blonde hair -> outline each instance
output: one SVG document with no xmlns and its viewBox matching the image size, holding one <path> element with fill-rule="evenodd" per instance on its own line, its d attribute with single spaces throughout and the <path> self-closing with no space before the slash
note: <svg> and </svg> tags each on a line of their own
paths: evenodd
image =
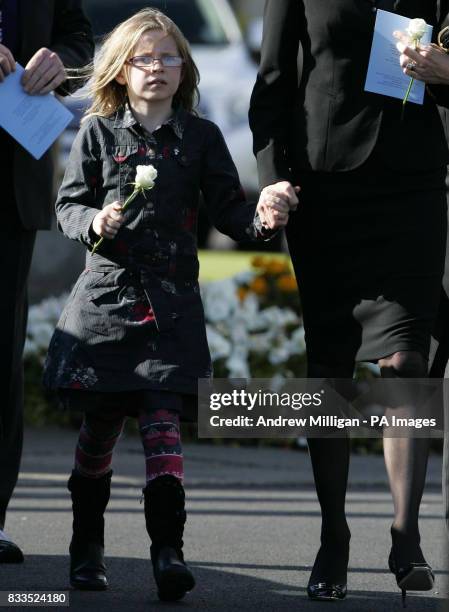
<svg viewBox="0 0 449 612">
<path fill-rule="evenodd" d="M 179 54 L 184 59 L 183 70 L 183 77 L 173 100 L 174 106 L 182 105 L 186 110 L 193 112 L 199 101 L 198 85 L 199 81 L 199 73 L 191 54 L 189 43 L 174 22 L 159 10 L 146 7 L 120 24 L 111 32 L 105 38 L 100 51 L 96 56 L 94 65 L 88 68 L 90 79 L 87 85 L 86 96 L 92 97 L 92 103 L 86 111 L 84 118 L 94 115 L 107 117 L 112 115 L 123 105 L 127 98 L 127 92 L 126 85 L 119 84 L 116 79 L 142 36 L 145 32 L 154 30 L 162 31 L 174 38 Z"/>
</svg>

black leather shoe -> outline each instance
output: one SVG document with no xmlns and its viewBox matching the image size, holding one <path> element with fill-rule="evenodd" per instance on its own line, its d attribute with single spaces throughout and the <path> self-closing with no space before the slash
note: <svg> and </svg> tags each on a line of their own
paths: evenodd
<svg viewBox="0 0 449 612">
<path fill-rule="evenodd" d="M 434 584 L 434 575 L 432 569 L 428 563 L 424 562 L 417 563 L 411 562 L 402 567 L 398 567 L 394 556 L 393 547 L 389 556 L 388 563 L 390 571 L 395 575 L 398 586 L 401 590 L 403 607 L 406 607 L 406 590 L 424 591 L 431 590 Z"/>
<path fill-rule="evenodd" d="M 310 599 L 326 602 L 329 601 L 338 601 L 344 599 L 347 594 L 347 572 L 349 557 L 350 533 L 348 528 L 345 534 L 343 528 L 338 535 L 339 539 L 330 537 L 322 534 L 321 539 L 322 543 L 316 557 L 307 588 L 307 593 Z"/>
<path fill-rule="evenodd" d="M 322 582 L 315 584 L 309 584 L 307 587 L 307 593 L 310 599 L 314 600 L 327 601 L 334 601 L 344 599 L 347 593 L 347 588 L 346 584 L 332 584 L 324 582 Z"/>
<path fill-rule="evenodd" d="M 177 601 L 183 598 L 186 593 L 194 588 L 195 582 L 193 575 L 183 559 L 182 552 L 179 554 L 173 547 L 163 547 L 153 562 L 154 575 L 158 590 L 158 596 L 161 601 Z"/>
<path fill-rule="evenodd" d="M 18 546 L 12 542 L 8 540 L 0 540 L 0 563 L 21 563 L 25 560 L 22 552 Z"/>
<path fill-rule="evenodd" d="M 103 547 L 96 543 L 90 543 L 81 548 L 75 547 L 72 542 L 70 549 L 71 560 L 70 577 L 71 586 L 77 589 L 84 590 L 105 590 L 108 585 L 106 574 L 106 568 L 103 557 Z"/>
</svg>

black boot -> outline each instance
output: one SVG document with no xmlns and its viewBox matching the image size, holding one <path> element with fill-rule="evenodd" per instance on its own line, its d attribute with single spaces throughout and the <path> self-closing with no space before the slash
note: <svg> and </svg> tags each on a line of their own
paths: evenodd
<svg viewBox="0 0 449 612">
<path fill-rule="evenodd" d="M 112 471 L 99 478 L 86 478 L 74 470 L 68 482 L 68 488 L 71 492 L 73 512 L 73 534 L 70 546 L 70 583 L 74 588 L 86 590 L 103 590 L 107 588 L 106 567 L 104 561 L 104 520 L 103 515 L 110 496 L 110 487 Z"/>
<path fill-rule="evenodd" d="M 189 568 L 185 563 L 182 550 L 183 542 L 182 538 L 184 526 L 186 520 L 184 488 L 178 478 L 170 475 L 163 475 L 149 482 L 143 490 L 145 506 L 145 515 L 147 531 L 151 539 L 151 557 L 155 580 L 158 587 L 158 596 L 163 601 L 178 601 L 195 586 L 195 580 Z"/>
</svg>

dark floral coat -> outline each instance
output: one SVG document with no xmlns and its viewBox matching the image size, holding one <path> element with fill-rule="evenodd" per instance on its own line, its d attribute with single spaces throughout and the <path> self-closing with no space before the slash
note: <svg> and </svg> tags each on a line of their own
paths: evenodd
<svg viewBox="0 0 449 612">
<path fill-rule="evenodd" d="M 246 202 L 235 167 L 220 131 L 215 124 L 178 109 L 169 121 L 150 135 L 139 125 L 127 106 L 111 118 L 91 117 L 84 122 L 74 143 L 56 205 L 58 227 L 69 238 L 80 241 L 87 246 L 86 267 L 73 288 L 50 344 L 44 372 L 44 384 L 50 388 L 102 391 L 165 390 L 190 394 L 196 394 L 198 377 L 211 377 L 211 362 L 207 343 L 204 316 L 198 282 L 199 263 L 197 255 L 196 226 L 200 192 L 212 222 L 221 231 L 236 240 L 265 239 L 270 236 L 263 231 L 253 204 Z M 154 164 L 158 172 L 154 188 L 136 198 L 125 212 L 125 221 L 114 240 L 106 240 L 94 256 L 90 252 L 97 237 L 91 232 L 92 221 L 100 209 L 116 200 L 124 201 L 133 189 L 136 165 Z"/>
</svg>

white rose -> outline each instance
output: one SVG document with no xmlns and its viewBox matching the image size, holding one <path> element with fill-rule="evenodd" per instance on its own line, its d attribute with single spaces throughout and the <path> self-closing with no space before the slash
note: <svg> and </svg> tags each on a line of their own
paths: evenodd
<svg viewBox="0 0 449 612">
<path fill-rule="evenodd" d="M 420 18 L 410 20 L 409 26 L 406 30 L 412 42 L 419 42 L 427 30 L 427 26 L 426 21 Z"/>
<path fill-rule="evenodd" d="M 158 173 L 156 169 L 153 165 L 139 165 L 136 169 L 136 173 L 135 182 L 136 188 L 143 189 L 150 189 L 154 187 L 154 182 L 157 177 Z"/>
</svg>

